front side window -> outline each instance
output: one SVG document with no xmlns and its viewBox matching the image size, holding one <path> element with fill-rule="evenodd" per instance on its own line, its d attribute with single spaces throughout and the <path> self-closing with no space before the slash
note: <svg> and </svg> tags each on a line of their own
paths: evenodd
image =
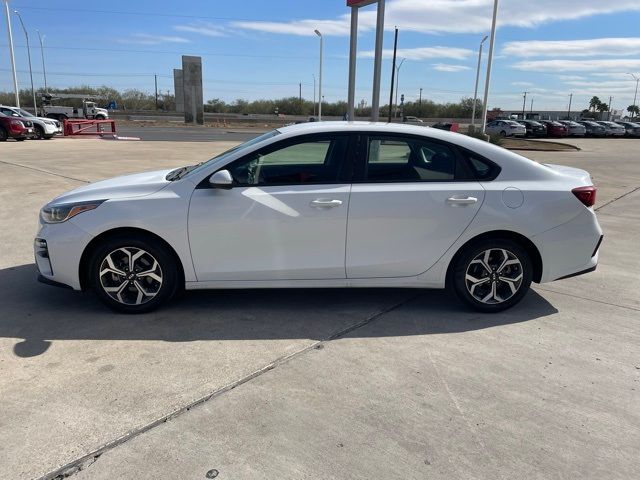
<svg viewBox="0 0 640 480">
<path fill-rule="evenodd" d="M 334 137 L 316 138 L 292 144 L 288 143 L 280 148 L 276 145 L 254 153 L 232 164 L 228 169 L 236 185 L 241 186 L 257 186 L 280 185 L 313 184 L 334 183 L 338 181 L 343 158 L 346 152 L 348 137 L 344 136 Z"/>
<path fill-rule="evenodd" d="M 451 148 L 445 145 L 427 140 L 408 138 L 369 137 L 367 164 L 365 174 L 365 181 L 374 182 L 414 182 L 437 181 L 451 181 L 455 180 L 456 160 L 456 154 Z"/>
</svg>

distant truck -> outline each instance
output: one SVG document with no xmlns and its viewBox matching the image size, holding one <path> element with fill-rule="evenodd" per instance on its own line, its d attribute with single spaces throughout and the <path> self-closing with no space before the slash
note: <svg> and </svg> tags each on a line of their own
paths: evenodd
<svg viewBox="0 0 640 480">
<path fill-rule="evenodd" d="M 62 121 L 66 119 L 92 119 L 101 120 L 109 118 L 108 110 L 97 107 L 95 102 L 88 99 L 92 97 L 69 94 L 48 94 L 42 96 L 42 109 L 44 116 Z M 82 107 L 58 106 L 51 105 L 54 99 L 82 99 Z"/>
</svg>

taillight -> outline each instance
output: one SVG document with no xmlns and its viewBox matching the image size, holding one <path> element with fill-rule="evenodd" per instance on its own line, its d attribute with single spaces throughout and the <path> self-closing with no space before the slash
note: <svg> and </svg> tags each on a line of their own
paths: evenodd
<svg viewBox="0 0 640 480">
<path fill-rule="evenodd" d="M 586 207 L 590 207 L 594 206 L 596 199 L 596 195 L 597 189 L 593 186 L 585 186 L 583 187 L 578 187 L 573 189 L 572 192 Z"/>
</svg>

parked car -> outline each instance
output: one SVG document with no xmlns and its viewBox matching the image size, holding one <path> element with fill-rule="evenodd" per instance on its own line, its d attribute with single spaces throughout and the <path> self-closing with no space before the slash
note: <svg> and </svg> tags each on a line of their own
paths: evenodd
<svg viewBox="0 0 640 480">
<path fill-rule="evenodd" d="M 422 120 L 417 117 L 413 116 L 406 116 L 404 117 L 403 118 L 403 122 L 408 123 L 415 123 L 422 124 L 424 123 L 423 120 Z"/>
<path fill-rule="evenodd" d="M 234 288 L 353 287 L 452 288 L 463 301 L 482 312 L 498 312 L 522 300 L 532 282 L 548 282 L 595 270 L 602 233 L 593 208 L 596 192 L 588 172 L 574 168 L 537 163 L 500 147 L 463 135 L 411 125 L 356 122 L 317 122 L 286 127 L 264 134 L 203 163 L 175 169 L 129 175 L 83 186 L 56 198 L 42 208 L 34 249 L 41 282 L 66 285 L 78 290 L 93 288 L 101 300 L 114 309 L 131 313 L 150 311 L 169 299 L 178 289 Z"/>
<path fill-rule="evenodd" d="M 627 121 L 619 121 L 615 123 L 617 123 L 621 125 L 625 128 L 626 135 L 632 137 L 640 137 L 640 123 L 631 122 Z"/>
<path fill-rule="evenodd" d="M 520 136 L 526 136 L 526 127 L 518 122 L 511 120 L 494 120 L 487 124 L 485 132 L 489 135 L 499 135 L 503 137 Z"/>
<path fill-rule="evenodd" d="M 448 122 L 438 122 L 434 124 L 430 127 L 434 128 L 447 131 L 452 131 L 454 128 L 454 123 Z"/>
<path fill-rule="evenodd" d="M 568 136 L 575 136 L 584 137 L 586 134 L 586 127 L 574 121 L 568 120 L 560 120 L 559 122 L 564 125 L 568 128 Z"/>
<path fill-rule="evenodd" d="M 607 137 L 608 136 L 624 136 L 626 132 L 625 127 L 622 126 L 612 121 L 598 121 L 597 123 L 605 127 Z"/>
<path fill-rule="evenodd" d="M 33 136 L 34 132 L 32 122 L 24 118 L 20 117 L 7 116 L 0 112 L 0 142 L 6 141 L 7 139 L 12 138 L 18 141 L 22 141 Z"/>
<path fill-rule="evenodd" d="M 526 130 L 526 136 L 531 137 L 545 137 L 547 134 L 547 130 L 546 126 L 536 121 L 532 120 L 518 120 L 518 124 L 519 123 L 525 126 Z"/>
<path fill-rule="evenodd" d="M 539 122 L 545 125 L 547 129 L 547 135 L 550 137 L 564 137 L 568 136 L 568 127 L 557 121 L 547 120 L 539 120 Z"/>
<path fill-rule="evenodd" d="M 5 106 L 0 106 L 0 112 L 8 116 L 27 118 L 29 121 L 33 122 L 34 138 L 39 139 L 51 139 L 56 134 L 62 133 L 62 127 L 59 121 L 49 118 L 41 117 L 37 117 L 21 108 Z"/>
<path fill-rule="evenodd" d="M 606 136 L 606 131 L 605 127 L 594 121 L 587 120 L 577 122 L 586 127 L 586 136 L 597 137 L 602 137 Z"/>
</svg>

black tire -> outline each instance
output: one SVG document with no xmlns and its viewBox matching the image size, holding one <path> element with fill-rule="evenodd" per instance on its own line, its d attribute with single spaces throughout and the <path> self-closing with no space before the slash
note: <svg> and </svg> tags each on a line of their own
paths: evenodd
<svg viewBox="0 0 640 480">
<path fill-rule="evenodd" d="M 3 142 L 7 140 L 8 139 L 8 135 L 5 129 L 1 126 L 0 127 L 0 142 Z"/>
<path fill-rule="evenodd" d="M 506 131 L 501 131 L 500 134 L 501 137 L 506 137 L 507 135 Z"/>
<path fill-rule="evenodd" d="M 46 137 L 45 136 L 45 135 L 43 127 L 39 125 L 34 125 L 34 134 L 35 132 L 34 139 L 36 139 L 40 140 Z"/>
<path fill-rule="evenodd" d="M 133 314 L 150 312 L 168 300 L 176 293 L 180 276 L 177 264 L 171 251 L 162 243 L 151 237 L 142 235 L 110 237 L 92 252 L 89 263 L 89 279 L 94 290 L 102 302 L 112 309 L 120 312 Z M 145 251 L 133 263 L 133 269 L 128 268 L 129 256 L 124 252 L 129 252 L 132 258 L 137 256 L 141 251 Z M 123 275 L 118 274 L 111 270 L 107 257 L 111 257 L 111 262 Z M 149 274 L 137 276 L 139 272 L 152 271 L 153 279 Z M 118 292 L 107 292 L 104 288 L 118 288 Z M 150 292 L 144 296 L 141 291 Z M 157 269 L 153 260 L 157 261 Z M 102 268 L 103 276 L 99 275 Z M 160 283 L 155 278 L 161 278 Z"/>
<path fill-rule="evenodd" d="M 519 244 L 509 239 L 497 238 L 480 240 L 466 247 L 457 257 L 452 271 L 451 284 L 458 298 L 474 309 L 482 312 L 491 313 L 503 311 L 519 303 L 529 290 L 533 275 L 533 265 L 530 257 L 526 250 Z M 484 268 L 484 255 L 486 251 L 490 251 L 488 266 L 491 270 Z M 468 280 L 467 274 L 471 277 L 482 281 L 479 283 Z M 509 263 L 499 272 L 495 271 L 505 263 Z M 478 263 L 478 256 L 482 257 L 482 262 Z M 487 299 L 488 294 L 493 296 Z M 503 252 L 507 252 L 506 258 Z M 517 280 L 521 274 L 521 280 Z M 507 279 L 514 281 L 503 281 Z"/>
<path fill-rule="evenodd" d="M 94 119 L 99 120 L 103 120 L 107 118 L 103 115 L 99 114 L 94 117 Z"/>
</svg>

